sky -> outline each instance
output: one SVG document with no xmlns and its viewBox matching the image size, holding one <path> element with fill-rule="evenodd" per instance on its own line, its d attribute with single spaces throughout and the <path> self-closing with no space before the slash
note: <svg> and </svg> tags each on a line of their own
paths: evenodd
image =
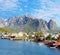
<svg viewBox="0 0 60 55">
<path fill-rule="evenodd" d="M 48 20 L 52 19 L 56 22 L 59 27 L 60 25 L 60 0 L 0 0 L 0 18 L 7 18 L 15 16 L 19 16 L 27 14 L 31 15 L 37 18 L 40 18 L 41 20 L 41 18 L 47 21 L 50 21 Z"/>
</svg>

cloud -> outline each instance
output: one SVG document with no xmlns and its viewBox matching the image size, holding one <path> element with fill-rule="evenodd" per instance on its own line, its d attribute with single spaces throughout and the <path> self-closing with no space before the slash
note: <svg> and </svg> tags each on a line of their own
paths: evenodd
<svg viewBox="0 0 60 55">
<path fill-rule="evenodd" d="M 33 8 L 34 16 L 38 18 L 42 18 L 42 19 L 45 19 L 46 21 L 49 21 L 51 19 L 55 20 L 56 22 L 59 25 L 60 21 L 58 21 L 60 19 L 59 15 L 60 16 L 60 6 L 58 5 L 58 0 L 53 2 L 52 0 L 40 0 L 40 6 L 42 7 L 40 9 L 35 9 Z M 58 21 L 58 22 L 57 22 Z"/>
<path fill-rule="evenodd" d="M 28 8 L 28 5 L 23 6 L 26 8 Z"/>
<path fill-rule="evenodd" d="M 17 6 L 18 2 L 18 0 L 0 0 L 0 10 L 2 11 L 6 11 L 13 10 L 18 8 L 18 4 Z"/>
<path fill-rule="evenodd" d="M 30 14 L 38 18 L 42 18 L 42 19 L 45 19 L 46 21 L 49 21 L 51 19 L 55 20 L 58 23 L 59 22 L 60 23 L 60 21 L 58 21 L 60 17 L 60 0 L 38 0 L 36 1 L 36 0 L 0 0 L 0 12 L 1 14 L 0 14 L 0 17 L 2 16 L 3 17 L 3 14 L 4 16 L 13 16 L 13 15 L 15 16 L 16 15 L 26 14 L 27 13 L 27 14 Z M 6 14 L 9 14 L 9 15 Z M 58 22 L 57 21 L 58 21 Z"/>
<path fill-rule="evenodd" d="M 28 2 L 28 0 L 19 0 L 22 2 Z"/>
<path fill-rule="evenodd" d="M 18 10 L 21 12 L 24 10 L 21 8 Z"/>
<path fill-rule="evenodd" d="M 58 26 L 60 26 L 60 20 L 59 22 L 60 18 L 60 15 L 56 14 L 53 14 L 52 16 L 53 20 L 57 23 Z"/>
<path fill-rule="evenodd" d="M 34 9 L 35 15 L 39 15 L 36 17 L 41 17 L 41 18 L 46 16 L 47 17 L 52 15 L 53 14 L 58 14 L 59 16 L 60 12 L 60 8 L 56 8 L 54 9 L 47 10 L 41 9 Z"/>
</svg>

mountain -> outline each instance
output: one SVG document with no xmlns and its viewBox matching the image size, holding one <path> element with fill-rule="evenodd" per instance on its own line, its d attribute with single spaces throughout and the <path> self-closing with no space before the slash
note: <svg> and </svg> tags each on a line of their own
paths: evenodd
<svg viewBox="0 0 60 55">
<path fill-rule="evenodd" d="M 48 22 L 42 19 L 38 19 L 33 17 L 29 15 L 26 15 L 22 16 L 11 17 L 8 19 L 7 20 L 3 19 L 1 20 L 0 18 L 0 27 L 2 23 L 4 25 L 1 27 L 6 27 L 12 29 L 12 30 L 21 31 L 27 32 L 36 31 L 43 31 L 52 30 L 56 30 L 57 28 L 57 27 L 56 23 L 52 20 L 51 20 Z"/>
<path fill-rule="evenodd" d="M 48 25 L 47 27 L 47 22 L 45 20 L 41 19 L 39 21 L 39 26 L 38 30 L 44 31 L 45 30 L 49 30 Z"/>
<path fill-rule="evenodd" d="M 51 20 L 48 22 L 48 28 L 51 30 L 57 30 L 57 23 L 56 25 L 55 21 Z"/>
<path fill-rule="evenodd" d="M 5 25 L 5 20 L 2 18 L 0 18 L 0 27 L 4 27 Z"/>
</svg>

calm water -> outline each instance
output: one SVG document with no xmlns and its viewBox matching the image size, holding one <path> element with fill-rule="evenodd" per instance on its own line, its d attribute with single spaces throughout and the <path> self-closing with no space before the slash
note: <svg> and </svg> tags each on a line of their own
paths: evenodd
<svg viewBox="0 0 60 55">
<path fill-rule="evenodd" d="M 0 55 L 60 55 L 60 50 L 53 49 L 46 47 L 44 44 L 40 45 L 36 44 L 38 43 L 24 41 L 13 41 L 0 39 Z"/>
</svg>

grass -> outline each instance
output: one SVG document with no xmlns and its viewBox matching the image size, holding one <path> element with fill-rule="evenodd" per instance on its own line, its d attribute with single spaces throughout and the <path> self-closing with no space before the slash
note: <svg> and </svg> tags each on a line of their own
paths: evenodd
<svg viewBox="0 0 60 55">
<path fill-rule="evenodd" d="M 7 28 L 0 28 L 0 32 L 11 32 L 11 30 Z"/>
<path fill-rule="evenodd" d="M 15 38 L 24 39 L 27 37 L 25 36 L 18 36 Z"/>
</svg>

